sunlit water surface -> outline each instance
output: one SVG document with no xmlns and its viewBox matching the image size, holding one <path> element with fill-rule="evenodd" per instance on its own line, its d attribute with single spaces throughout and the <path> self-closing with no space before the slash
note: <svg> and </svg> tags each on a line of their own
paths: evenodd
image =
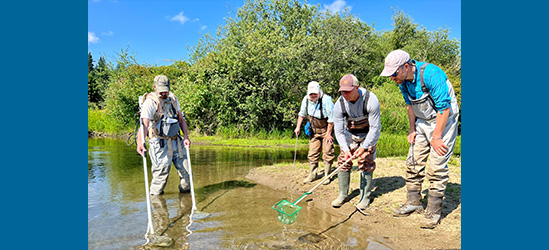
<svg viewBox="0 0 549 250">
<path fill-rule="evenodd" d="M 302 207 L 294 224 L 284 225 L 278 219 L 278 213 L 270 207 L 283 199 L 293 201 L 299 197 L 258 184 L 244 178 L 251 168 L 282 162 L 293 162 L 294 153 L 293 148 L 264 149 L 193 145 L 190 150 L 194 184 L 198 213 L 205 216 L 189 216 L 192 205 L 190 193 L 180 194 L 177 187 L 178 175 L 173 165 L 164 196 L 152 196 L 151 201 L 153 208 L 153 223 L 155 230 L 172 239 L 174 243 L 168 247 L 159 247 L 146 243 L 147 215 L 142 158 L 135 151 L 135 146 L 127 147 L 125 140 L 119 139 L 89 138 L 88 143 L 88 249 L 391 249 L 388 245 L 370 236 L 365 229 L 348 221 L 348 217 L 337 217 L 301 202 Z M 306 162 L 307 149 L 298 151 L 298 161 Z M 358 212 L 349 216 L 361 216 Z M 149 180 L 153 179 L 148 170 Z"/>
</svg>

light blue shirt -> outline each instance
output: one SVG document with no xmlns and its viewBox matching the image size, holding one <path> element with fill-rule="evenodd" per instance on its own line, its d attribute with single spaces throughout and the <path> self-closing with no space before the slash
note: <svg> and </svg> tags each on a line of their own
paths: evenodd
<svg viewBox="0 0 549 250">
<path fill-rule="evenodd" d="M 305 117 L 309 115 L 318 119 L 322 118 L 321 117 L 320 106 L 320 102 L 314 103 L 305 96 L 302 101 L 299 113 L 297 114 L 300 116 Z M 334 105 L 332 99 L 329 95 L 323 94 L 322 99 L 322 106 L 323 114 L 324 118 L 328 118 L 327 123 L 334 123 L 333 109 Z M 306 109 L 308 101 L 308 111 Z M 320 100 L 320 96 L 319 98 L 318 100 Z"/>
</svg>

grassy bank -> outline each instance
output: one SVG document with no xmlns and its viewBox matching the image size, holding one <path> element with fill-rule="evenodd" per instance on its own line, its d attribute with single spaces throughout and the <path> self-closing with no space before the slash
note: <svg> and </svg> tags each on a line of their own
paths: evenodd
<svg viewBox="0 0 549 250">
<path fill-rule="evenodd" d="M 289 147 L 294 148 L 296 141 L 292 127 L 283 131 L 275 130 L 270 132 L 264 131 L 252 132 L 245 132 L 241 129 L 230 127 L 219 129 L 215 136 L 209 136 L 201 134 L 195 131 L 190 131 L 190 137 L 193 143 L 226 146 L 251 147 Z M 88 132 L 94 134 L 117 136 L 126 137 L 135 131 L 135 124 L 127 124 L 121 127 L 118 122 L 109 116 L 102 110 L 88 109 Z M 378 157 L 403 156 L 407 154 L 409 145 L 404 134 L 393 134 L 382 132 L 378 144 Z M 306 135 L 302 133 L 298 140 L 298 148 L 308 148 L 308 139 Z M 458 136 L 454 151 L 454 155 L 461 155 L 461 136 Z"/>
</svg>

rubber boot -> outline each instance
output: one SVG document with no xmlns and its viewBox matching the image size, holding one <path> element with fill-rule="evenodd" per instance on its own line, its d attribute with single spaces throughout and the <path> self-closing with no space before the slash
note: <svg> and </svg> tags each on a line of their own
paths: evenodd
<svg viewBox="0 0 549 250">
<path fill-rule="evenodd" d="M 339 192 L 339 196 L 332 202 L 332 206 L 336 208 L 339 208 L 346 200 L 348 196 L 349 187 L 350 181 L 350 171 L 340 171 L 338 172 Z"/>
<path fill-rule="evenodd" d="M 308 177 L 304 180 L 303 179 L 303 183 L 310 183 L 315 180 L 317 179 L 317 175 L 316 170 L 318 166 L 318 164 L 311 164 L 309 169 L 309 173 Z"/>
<path fill-rule="evenodd" d="M 433 196 L 430 192 L 428 199 L 427 211 L 426 212 L 424 218 L 421 222 L 420 227 L 421 225 L 421 228 L 429 229 L 433 229 L 440 223 L 443 197 L 441 196 Z"/>
<path fill-rule="evenodd" d="M 423 207 L 421 201 L 421 188 L 417 190 L 408 190 L 406 203 L 400 207 L 393 210 L 393 214 L 394 216 L 401 217 L 408 216 L 414 212 L 423 212 Z"/>
<path fill-rule="evenodd" d="M 371 172 L 361 171 L 360 176 L 360 199 L 358 204 L 357 205 L 358 208 L 362 210 L 366 209 L 369 205 L 370 201 L 370 197 L 372 186 L 373 173 Z"/>
<path fill-rule="evenodd" d="M 324 167 L 324 171 L 325 175 L 323 176 L 327 176 L 331 173 L 330 169 L 331 171 L 331 164 L 325 164 Z M 331 178 L 328 178 L 321 184 L 326 185 L 330 184 L 331 180 Z"/>
</svg>

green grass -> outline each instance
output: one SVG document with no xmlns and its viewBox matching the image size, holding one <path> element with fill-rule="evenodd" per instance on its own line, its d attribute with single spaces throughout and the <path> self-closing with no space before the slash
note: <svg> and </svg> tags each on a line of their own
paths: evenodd
<svg viewBox="0 0 549 250">
<path fill-rule="evenodd" d="M 217 145 L 243 147 L 286 147 L 295 148 L 296 140 L 292 127 L 283 131 L 278 130 L 268 131 L 246 132 L 233 126 L 219 129 L 216 135 L 212 136 L 203 135 L 197 132 L 191 131 L 189 136 L 193 142 L 196 142 L 213 145 Z M 103 134 L 115 135 L 128 134 L 134 132 L 135 124 L 127 124 L 123 126 L 103 110 L 93 109 L 88 109 L 88 131 Z M 378 157 L 405 156 L 407 155 L 409 144 L 404 134 L 393 134 L 382 131 L 378 144 Z M 308 137 L 303 133 L 301 133 L 298 140 L 298 149 L 308 148 Z M 461 136 L 458 136 L 454 150 L 454 155 L 461 155 Z"/>
</svg>

